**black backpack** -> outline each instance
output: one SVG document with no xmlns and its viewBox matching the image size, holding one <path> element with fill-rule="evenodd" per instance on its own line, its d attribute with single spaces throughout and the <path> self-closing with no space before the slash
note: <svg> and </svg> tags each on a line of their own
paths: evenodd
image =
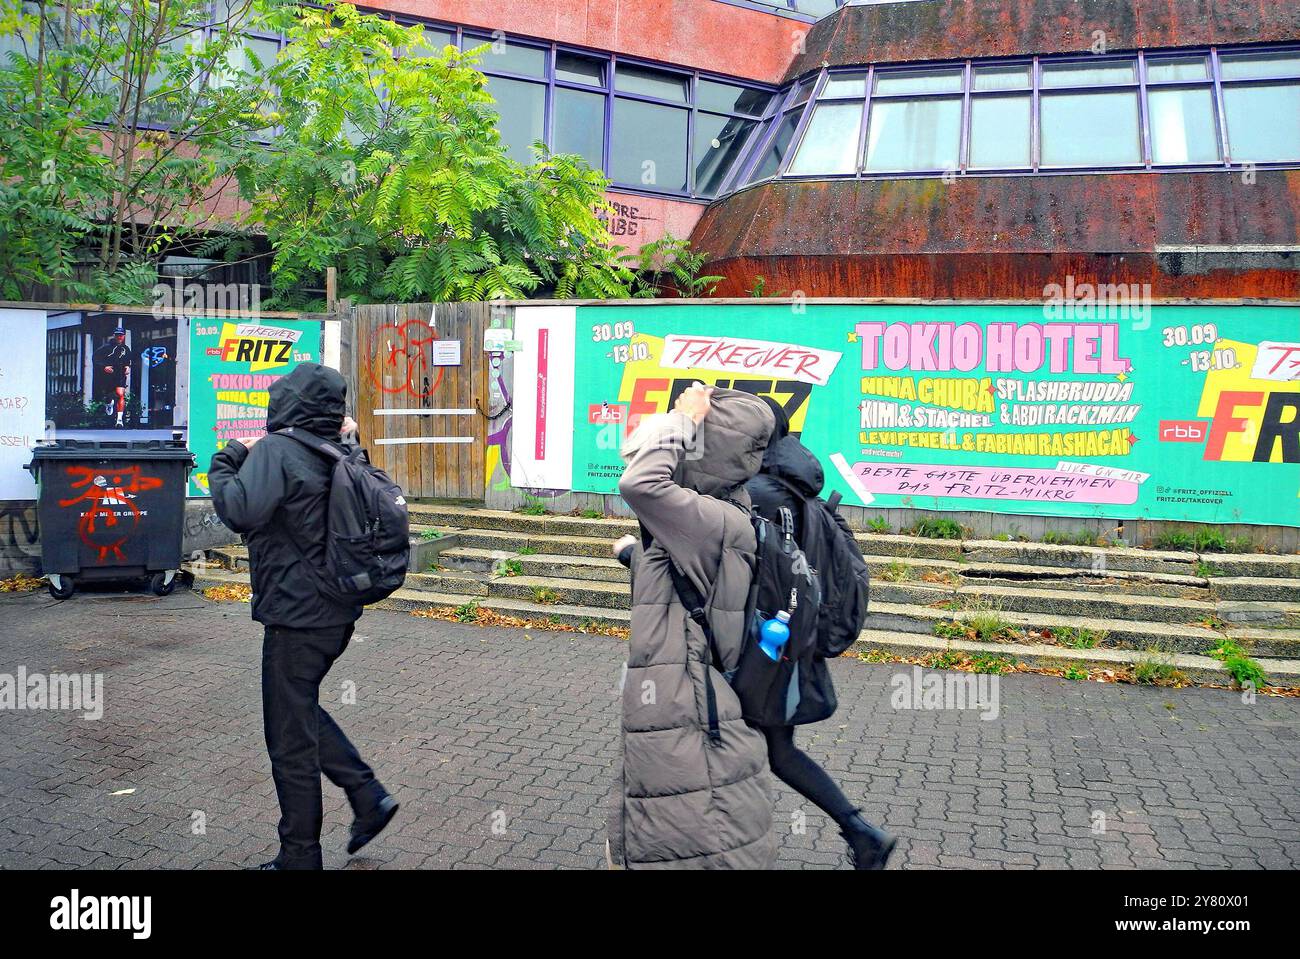
<svg viewBox="0 0 1300 959">
<path fill-rule="evenodd" d="M 324 596 L 343 606 L 369 605 L 389 596 L 403 585 L 408 567 L 410 546 L 408 508 L 401 490 L 385 472 L 370 464 L 364 450 L 359 447 L 346 449 L 306 431 L 290 428 L 275 431 L 329 458 L 334 463 L 327 506 L 326 561 L 323 573 L 304 558 L 304 563 L 313 571 Z"/>
<path fill-rule="evenodd" d="M 836 657 L 851 647 L 858 638 L 867 617 L 869 598 L 869 570 L 851 530 L 837 510 L 842 495 L 835 491 L 827 501 L 817 497 L 805 498 L 785 483 L 802 505 L 800 546 L 812 566 L 819 572 L 824 587 L 817 633 L 819 655 L 824 658 Z"/>
<path fill-rule="evenodd" d="M 808 668 L 817 650 L 820 613 L 822 602 L 820 577 L 794 539 L 793 515 L 787 509 L 781 510 L 780 526 L 751 512 L 750 517 L 756 537 L 756 562 L 746 606 L 746 629 L 737 668 L 723 674 L 737 694 L 745 721 L 762 726 L 781 726 L 790 724 L 800 704 L 800 670 Z M 687 612 L 706 637 L 715 667 L 719 663 L 704 599 L 672 562 L 668 563 L 676 592 Z M 781 611 L 790 612 L 790 635 L 779 660 L 773 661 L 759 645 L 762 625 Z M 709 735 L 714 741 L 720 738 L 715 696 L 710 673 L 705 672 Z"/>
</svg>

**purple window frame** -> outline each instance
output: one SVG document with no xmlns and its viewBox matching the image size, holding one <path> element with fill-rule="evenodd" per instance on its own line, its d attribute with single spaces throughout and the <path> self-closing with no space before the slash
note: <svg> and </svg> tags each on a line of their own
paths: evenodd
<svg viewBox="0 0 1300 959">
<path fill-rule="evenodd" d="M 545 78 L 480 66 L 485 75 L 547 85 L 543 126 L 548 146 L 553 144 L 554 92 L 557 87 L 602 94 L 604 98 L 604 123 L 601 173 L 609 179 L 610 189 L 620 192 L 670 197 L 707 203 L 724 193 L 733 172 L 728 174 L 716 195 L 701 195 L 697 189 L 694 151 L 697 121 L 700 113 L 732 119 L 755 121 L 755 126 L 739 155 L 742 161 L 747 157 L 752 137 L 760 130 L 765 114 L 732 110 L 700 109 L 698 99 L 698 85 L 701 80 L 718 82 L 769 95 L 764 111 L 770 111 L 772 103 L 779 99 L 777 87 L 712 72 L 696 70 L 577 46 L 502 33 L 511 44 L 549 51 Z M 610 169 L 614 152 L 613 119 L 614 104 L 618 98 L 681 110 L 687 114 L 687 131 L 685 164 L 687 181 L 685 190 L 656 188 L 614 180 Z M 616 73 L 619 63 L 654 70 L 686 80 L 686 101 L 680 101 L 617 89 Z M 557 79 L 556 67 L 560 53 L 571 53 L 602 61 L 604 65 L 604 85 L 598 86 Z M 457 33 L 461 50 L 492 42 L 492 34 L 460 28 Z M 449 29 L 441 24 L 431 24 L 444 29 Z"/>
</svg>

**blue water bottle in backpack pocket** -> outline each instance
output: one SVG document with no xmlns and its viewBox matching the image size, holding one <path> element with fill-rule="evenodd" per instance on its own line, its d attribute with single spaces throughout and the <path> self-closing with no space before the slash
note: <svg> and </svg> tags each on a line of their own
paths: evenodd
<svg viewBox="0 0 1300 959">
<path fill-rule="evenodd" d="M 774 661 L 779 661 L 783 650 L 790 637 L 789 623 L 791 617 L 789 611 L 780 611 L 771 619 L 765 622 L 761 627 L 759 644 L 765 654 Z"/>
</svg>

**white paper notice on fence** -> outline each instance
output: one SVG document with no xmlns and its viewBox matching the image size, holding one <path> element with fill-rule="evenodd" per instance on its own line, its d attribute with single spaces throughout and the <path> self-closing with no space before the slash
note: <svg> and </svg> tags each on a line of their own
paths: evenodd
<svg viewBox="0 0 1300 959">
<path fill-rule="evenodd" d="M 512 485 L 519 488 L 569 490 L 572 486 L 576 336 L 576 308 L 565 306 L 549 307 L 518 307 L 515 311 L 515 338 L 522 348 L 514 354 L 513 397 L 510 474 Z"/>
<path fill-rule="evenodd" d="M 1260 341 L 1251 373 L 1253 379 L 1288 382 L 1300 380 L 1300 343 Z"/>
<path fill-rule="evenodd" d="M 46 312 L 35 310 L 0 309 L 0 342 L 5 343 L 0 355 L 0 500 L 31 500 L 36 498 L 37 488 L 30 472 L 22 468 L 31 461 L 33 445 L 45 437 Z"/>
<path fill-rule="evenodd" d="M 431 365 L 438 367 L 461 366 L 461 340 L 450 340 L 436 339 L 429 342 Z"/>
</svg>

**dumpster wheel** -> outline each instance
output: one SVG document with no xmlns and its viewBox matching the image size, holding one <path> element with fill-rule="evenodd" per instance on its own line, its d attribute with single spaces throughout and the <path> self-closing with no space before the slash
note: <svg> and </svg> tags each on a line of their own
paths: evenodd
<svg viewBox="0 0 1300 959">
<path fill-rule="evenodd" d="M 55 600 L 65 600 L 71 597 L 75 591 L 75 583 L 73 578 L 67 575 L 51 574 L 48 577 L 48 592 Z"/>
<path fill-rule="evenodd" d="M 154 573 L 150 579 L 150 589 L 156 596 L 163 597 L 173 593 L 177 580 L 176 570 Z"/>
</svg>

